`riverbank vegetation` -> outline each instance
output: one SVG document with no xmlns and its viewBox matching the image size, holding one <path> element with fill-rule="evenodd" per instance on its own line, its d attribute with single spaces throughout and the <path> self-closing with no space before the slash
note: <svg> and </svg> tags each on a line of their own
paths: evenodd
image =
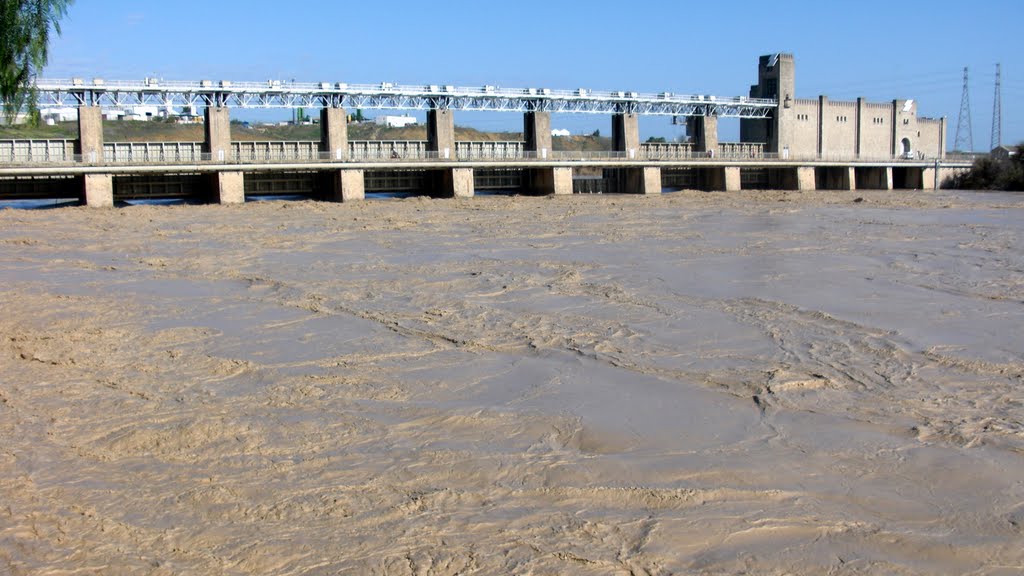
<svg viewBox="0 0 1024 576">
<path fill-rule="evenodd" d="M 1024 143 L 1012 148 L 1004 148 L 999 152 L 977 159 L 970 170 L 953 177 L 947 181 L 945 187 L 950 188 L 970 190 L 989 190 L 1024 191 Z"/>
<path fill-rule="evenodd" d="M 36 93 L 31 86 L 35 78 L 48 62 L 51 31 L 60 35 L 60 21 L 66 14 L 72 0 L 4 0 L 0 5 L 0 100 L 3 106 L 3 114 L 7 123 L 12 123 L 22 109 L 28 109 L 28 120 L 30 124 L 38 124 L 39 117 L 36 102 Z"/>
</svg>

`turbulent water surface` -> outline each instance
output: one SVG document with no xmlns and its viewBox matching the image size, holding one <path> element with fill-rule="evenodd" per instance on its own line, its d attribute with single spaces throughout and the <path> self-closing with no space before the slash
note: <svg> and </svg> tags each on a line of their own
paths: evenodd
<svg viewBox="0 0 1024 576">
<path fill-rule="evenodd" d="M 244 205 L 0 211 L 0 573 L 19 574 L 862 574 L 1020 574 L 1024 558 L 1024 195 L 935 192 L 683 193 L 653 197 L 412 199 L 357 203 L 272 202 Z"/>
</svg>

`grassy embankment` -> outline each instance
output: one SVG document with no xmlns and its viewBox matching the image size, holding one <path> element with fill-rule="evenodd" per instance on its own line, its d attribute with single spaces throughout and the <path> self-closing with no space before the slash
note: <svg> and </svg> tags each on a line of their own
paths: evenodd
<svg viewBox="0 0 1024 576">
<path fill-rule="evenodd" d="M 191 142 L 204 140 L 204 128 L 202 124 L 181 124 L 151 121 L 104 121 L 104 140 L 110 142 Z M 232 139 L 238 141 L 275 141 L 320 140 L 320 129 L 318 125 L 280 126 L 244 126 L 240 124 L 232 124 Z M 349 140 L 427 140 L 426 126 L 418 125 L 401 128 L 391 128 L 368 123 L 349 125 Z M 63 122 L 52 126 L 0 126 L 0 140 L 13 139 L 76 139 L 78 135 L 77 122 Z M 611 150 L 610 138 L 590 136 L 553 137 L 553 149 L 558 150 L 583 150 L 590 151 Z M 518 132 L 483 132 L 469 127 L 456 127 L 456 141 L 522 141 L 522 134 Z"/>
</svg>

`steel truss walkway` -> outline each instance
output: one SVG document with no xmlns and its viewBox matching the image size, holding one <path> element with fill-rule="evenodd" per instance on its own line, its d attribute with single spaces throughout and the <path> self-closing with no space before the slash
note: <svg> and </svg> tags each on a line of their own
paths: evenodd
<svg viewBox="0 0 1024 576">
<path fill-rule="evenodd" d="M 435 85 L 399 85 L 388 83 L 369 85 L 325 83 L 197 81 L 166 81 L 149 78 L 141 81 L 105 81 L 100 79 L 38 80 L 36 84 L 40 105 L 46 107 L 94 105 L 105 107 L 125 107 L 143 105 L 196 109 L 211 106 L 246 108 L 314 108 L 339 107 L 351 109 L 442 110 L 658 115 L 665 116 L 710 116 L 744 118 L 766 118 L 778 104 L 777 100 L 740 97 L 719 97 L 708 95 L 647 94 L 632 92 L 614 92 L 586 90 L 512 89 L 487 86 L 473 88 Z"/>
</svg>

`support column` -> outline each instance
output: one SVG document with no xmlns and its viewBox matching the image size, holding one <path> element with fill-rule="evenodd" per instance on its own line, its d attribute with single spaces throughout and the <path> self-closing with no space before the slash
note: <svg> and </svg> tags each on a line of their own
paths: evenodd
<svg viewBox="0 0 1024 576">
<path fill-rule="evenodd" d="M 453 168 L 444 170 L 444 187 L 443 191 L 446 196 L 457 198 L 469 198 L 473 197 L 475 193 L 474 182 L 474 171 L 470 168 Z"/>
<path fill-rule="evenodd" d="M 331 179 L 330 189 L 325 200 L 332 202 L 347 202 L 365 199 L 365 174 L 363 170 L 342 169 L 337 171 L 330 175 Z"/>
<path fill-rule="evenodd" d="M 342 108 L 322 108 L 320 118 L 320 127 L 321 137 L 319 149 L 322 158 L 328 158 L 335 161 L 345 161 L 348 156 L 348 139 L 346 111 Z"/>
<path fill-rule="evenodd" d="M 550 112 L 527 112 L 524 116 L 524 138 L 525 142 L 524 151 L 528 153 L 535 153 L 537 158 L 546 159 L 553 149 L 551 130 L 550 116 Z"/>
<path fill-rule="evenodd" d="M 857 190 L 856 175 L 856 169 L 852 167 L 840 169 L 843 174 L 842 189 L 849 190 Z"/>
<path fill-rule="evenodd" d="M 932 167 L 922 169 L 921 176 L 921 190 L 934 190 L 938 187 L 937 176 L 938 170 Z"/>
<path fill-rule="evenodd" d="M 662 190 L 661 168 L 657 167 L 643 167 L 639 168 L 626 168 L 626 187 L 624 192 L 642 194 L 646 195 L 651 194 L 660 194 Z"/>
<path fill-rule="evenodd" d="M 211 161 L 222 162 L 230 160 L 231 150 L 230 117 L 228 107 L 208 106 L 204 112 L 205 124 L 205 140 L 203 146 L 203 152 L 210 155 Z"/>
<path fill-rule="evenodd" d="M 717 154 L 719 141 L 718 140 L 717 117 L 713 116 L 699 116 L 687 118 L 687 131 L 692 136 L 695 152 L 710 152 Z"/>
<path fill-rule="evenodd" d="M 573 172 L 571 167 L 556 167 L 554 168 L 549 168 L 533 169 L 532 174 L 533 186 L 540 194 L 555 195 L 571 195 L 573 192 Z"/>
<path fill-rule="evenodd" d="M 432 109 L 427 111 L 427 151 L 437 153 L 440 159 L 454 159 L 456 155 L 456 147 L 453 114 L 451 110 Z"/>
<path fill-rule="evenodd" d="M 740 167 L 724 167 L 724 175 L 725 191 L 732 192 L 737 191 L 741 191 L 742 188 L 741 183 L 741 171 Z"/>
<path fill-rule="evenodd" d="M 796 170 L 796 174 L 797 190 L 801 190 L 812 191 L 816 189 L 815 167 L 798 167 Z"/>
<path fill-rule="evenodd" d="M 894 190 L 893 167 L 886 167 L 881 169 L 880 170 L 880 189 L 885 190 Z"/>
<path fill-rule="evenodd" d="M 78 111 L 78 121 L 79 137 L 76 143 L 76 154 L 81 155 L 83 162 L 92 163 L 102 162 L 104 158 L 103 147 L 103 136 L 102 111 L 99 106 L 79 106 Z"/>
<path fill-rule="evenodd" d="M 244 174 L 240 171 L 221 171 L 211 175 L 213 194 L 213 199 L 221 204 L 240 204 L 245 202 L 244 179 Z"/>
<path fill-rule="evenodd" d="M 613 115 L 612 132 L 612 137 L 613 151 L 620 152 L 625 152 L 627 160 L 636 158 L 639 153 L 640 144 L 638 118 L 637 114 L 617 114 Z"/>
<path fill-rule="evenodd" d="M 86 174 L 81 177 L 82 195 L 83 204 L 89 207 L 104 208 L 113 207 L 113 195 L 112 174 Z"/>
</svg>

